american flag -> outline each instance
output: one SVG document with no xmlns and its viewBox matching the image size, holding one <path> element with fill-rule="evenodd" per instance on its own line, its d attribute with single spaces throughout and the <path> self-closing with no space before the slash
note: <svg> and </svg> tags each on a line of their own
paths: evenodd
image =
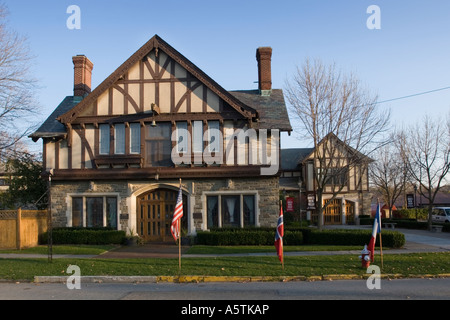
<svg viewBox="0 0 450 320">
<path fill-rule="evenodd" d="M 278 218 L 276 231 L 275 240 L 275 249 L 276 247 L 278 257 L 281 262 L 283 262 L 283 243 L 284 229 L 283 216 L 283 212 L 282 205 L 280 205 L 280 213 Z"/>
<path fill-rule="evenodd" d="M 171 231 L 173 238 L 177 241 L 180 235 L 180 221 L 183 215 L 183 206 L 182 195 L 182 191 L 181 187 L 180 187 L 176 204 L 173 216 L 171 227 Z"/>
</svg>

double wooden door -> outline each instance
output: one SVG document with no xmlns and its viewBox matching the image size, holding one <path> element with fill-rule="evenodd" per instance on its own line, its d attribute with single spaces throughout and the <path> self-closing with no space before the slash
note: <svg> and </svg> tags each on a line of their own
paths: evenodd
<svg viewBox="0 0 450 320">
<path fill-rule="evenodd" d="M 173 240 L 172 236 L 170 232 L 170 227 L 177 198 L 177 191 L 165 189 L 157 189 L 139 196 L 137 202 L 137 231 L 139 235 L 145 242 L 160 241 L 168 241 Z"/>
</svg>

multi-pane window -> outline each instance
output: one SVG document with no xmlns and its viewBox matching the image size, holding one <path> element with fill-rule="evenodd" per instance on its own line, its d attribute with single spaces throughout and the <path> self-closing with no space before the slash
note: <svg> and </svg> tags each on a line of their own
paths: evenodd
<svg viewBox="0 0 450 320">
<path fill-rule="evenodd" d="M 322 173 L 326 170 L 321 170 L 320 168 L 317 169 L 317 173 L 320 181 L 324 178 L 325 185 L 332 185 L 337 186 L 346 185 L 348 182 L 348 167 L 342 167 L 338 168 L 330 168 L 325 171 L 327 171 L 326 175 L 324 177 Z"/>
<path fill-rule="evenodd" d="M 230 195 L 226 194 L 227 195 L 208 195 L 206 200 L 207 218 L 207 228 L 228 227 L 243 227 L 256 226 L 256 206 L 255 195 L 237 194 Z"/>
<path fill-rule="evenodd" d="M 203 152 L 203 121 L 193 121 L 192 124 L 192 134 L 193 132 L 192 141 L 192 151 L 195 153 L 199 153 Z"/>
<path fill-rule="evenodd" d="M 140 124 L 138 123 L 131 123 L 130 126 L 130 153 L 133 154 L 138 154 L 140 153 L 140 149 L 141 139 L 140 140 L 141 135 Z"/>
<path fill-rule="evenodd" d="M 81 197 L 73 197 L 72 200 L 72 226 L 75 227 L 82 227 L 83 225 L 83 198 Z"/>
<path fill-rule="evenodd" d="M 145 150 L 145 162 L 146 166 L 159 167 L 171 166 L 173 163 L 171 157 L 172 144 L 171 137 L 172 130 L 170 122 L 159 122 L 156 126 L 146 125 Z"/>
<path fill-rule="evenodd" d="M 110 126 L 107 124 L 102 124 L 100 126 L 99 124 L 99 129 L 100 133 L 99 136 L 100 141 L 99 142 L 100 146 L 99 147 L 99 153 L 103 155 L 111 153 L 110 152 Z"/>
<path fill-rule="evenodd" d="M 103 225 L 103 198 L 99 197 L 87 197 L 86 200 L 86 226 L 89 227 L 102 227 Z"/>
<path fill-rule="evenodd" d="M 186 153 L 190 151 L 188 147 L 189 139 L 188 140 L 188 135 L 187 122 L 177 122 L 176 125 L 177 146 L 177 151 L 180 153 Z"/>
<path fill-rule="evenodd" d="M 114 154 L 139 154 L 141 150 L 141 132 L 139 123 L 130 123 L 129 128 L 129 151 L 126 143 L 127 129 L 124 123 L 119 123 L 114 125 L 113 135 L 112 137 L 114 141 Z M 99 124 L 99 153 L 102 155 L 106 155 L 110 154 L 110 150 L 111 132 L 109 124 Z"/>
<path fill-rule="evenodd" d="M 117 124 L 113 127 L 115 127 L 115 140 L 115 154 L 125 154 L 125 125 L 123 124 Z"/>
<path fill-rule="evenodd" d="M 219 121 L 208 121 L 208 143 L 209 151 L 212 152 L 220 152 L 220 136 L 221 138 L 220 131 L 220 125 Z"/>
<path fill-rule="evenodd" d="M 110 227 L 116 230 L 117 226 L 117 196 L 72 196 L 72 227 Z"/>
</svg>

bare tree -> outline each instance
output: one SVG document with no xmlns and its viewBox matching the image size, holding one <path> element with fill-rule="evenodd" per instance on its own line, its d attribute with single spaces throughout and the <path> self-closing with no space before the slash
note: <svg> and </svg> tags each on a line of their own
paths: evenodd
<svg viewBox="0 0 450 320">
<path fill-rule="evenodd" d="M 405 164 L 400 154 L 393 144 L 388 144 L 379 149 L 376 154 L 375 160 L 370 166 L 370 174 L 372 183 L 379 193 L 381 193 L 385 202 L 389 207 L 389 216 L 392 217 L 392 209 L 396 200 L 400 197 L 404 189 L 407 178 L 407 172 Z"/>
<path fill-rule="evenodd" d="M 36 116 L 38 112 L 38 106 L 34 98 L 34 94 L 36 89 L 36 80 L 30 76 L 30 68 L 32 60 L 32 56 L 28 47 L 26 38 L 20 36 L 14 31 L 7 26 L 7 20 L 8 12 L 5 5 L 0 4 L 0 151 L 13 145 L 19 140 L 31 132 Z"/>
<path fill-rule="evenodd" d="M 323 219 L 323 212 L 347 183 L 349 168 L 360 166 L 362 171 L 367 170 L 367 156 L 380 145 L 378 138 L 386 131 L 390 112 L 379 112 L 377 105 L 377 96 L 370 93 L 362 88 L 361 82 L 352 74 L 347 75 L 337 70 L 334 64 L 326 66 L 319 60 L 312 62 L 307 59 L 302 68 L 298 68 L 291 80 L 287 81 L 285 93 L 292 111 L 299 121 L 299 128 L 302 136 L 312 140 L 314 148 L 314 177 L 316 190 L 317 204 L 316 209 L 319 215 L 319 229 L 322 229 Z M 323 203 L 323 194 L 329 182 L 333 181 L 333 196 Z M 330 137 L 340 143 L 328 143 Z"/>
<path fill-rule="evenodd" d="M 404 130 L 398 134 L 397 143 L 398 147 L 407 166 L 408 172 L 412 178 L 419 186 L 419 194 L 428 200 L 428 224 L 429 230 L 431 230 L 432 220 L 432 211 L 434 200 L 444 181 L 450 169 L 450 111 L 445 121 L 440 118 L 434 120 L 428 116 L 424 117 L 423 121 L 415 124 Z"/>
</svg>

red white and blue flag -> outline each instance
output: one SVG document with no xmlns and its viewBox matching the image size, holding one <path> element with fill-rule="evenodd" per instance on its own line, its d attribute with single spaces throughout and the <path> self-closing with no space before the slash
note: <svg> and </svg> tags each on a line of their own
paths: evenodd
<svg viewBox="0 0 450 320">
<path fill-rule="evenodd" d="M 382 232 L 381 231 L 381 219 L 380 208 L 380 204 L 378 203 L 374 221 L 372 233 L 372 236 L 368 246 L 368 250 L 370 251 L 370 256 L 372 263 L 374 260 L 374 254 L 376 239 L 377 234 Z"/>
<path fill-rule="evenodd" d="M 183 206 L 182 195 L 182 191 L 181 187 L 180 187 L 176 204 L 173 216 L 171 227 L 171 231 L 172 235 L 176 242 L 179 239 L 180 235 L 180 221 L 183 215 Z"/>
<path fill-rule="evenodd" d="M 275 246 L 279 260 L 283 263 L 283 243 L 284 229 L 283 216 L 283 212 L 282 205 L 280 205 L 280 213 L 278 218 L 276 231 L 275 240 Z"/>
</svg>

